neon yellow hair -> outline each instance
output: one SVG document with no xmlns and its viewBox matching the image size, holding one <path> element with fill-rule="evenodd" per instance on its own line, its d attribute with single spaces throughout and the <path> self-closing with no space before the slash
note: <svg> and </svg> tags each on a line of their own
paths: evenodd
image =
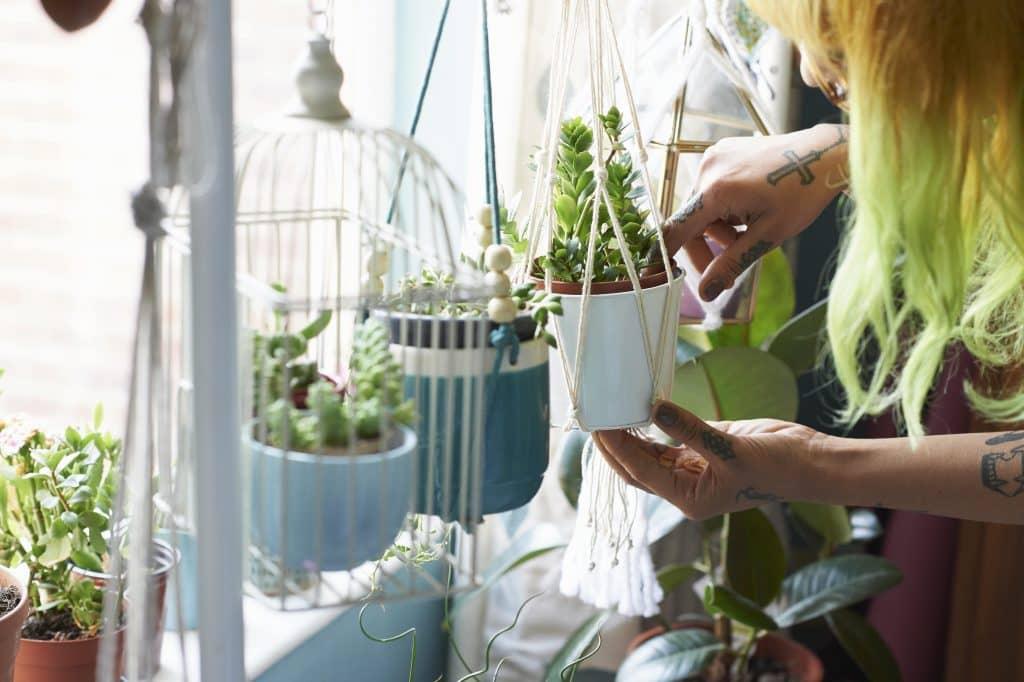
<svg viewBox="0 0 1024 682">
<path fill-rule="evenodd" d="M 912 437 L 923 433 L 922 412 L 949 345 L 960 341 L 988 372 L 1009 370 L 1024 363 L 1024 2 L 981 0 L 747 0 L 752 9 L 796 41 L 820 65 L 837 65 L 845 77 L 850 109 L 850 181 L 856 203 L 830 293 L 828 333 L 835 370 L 849 397 L 842 417 L 848 421 L 896 407 Z M 1024 419 L 1024 391 L 1019 384 L 990 391 L 987 380 L 966 388 L 975 411 L 994 421 L 1010 422 Z"/>
</svg>

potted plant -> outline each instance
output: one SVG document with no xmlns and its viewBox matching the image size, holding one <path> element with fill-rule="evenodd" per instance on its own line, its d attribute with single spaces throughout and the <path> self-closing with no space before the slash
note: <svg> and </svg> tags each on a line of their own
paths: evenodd
<svg viewBox="0 0 1024 682">
<path fill-rule="evenodd" d="M 513 287 L 510 294 L 520 313 L 512 324 L 519 350 L 514 354 L 496 349 L 493 336 L 499 326 L 486 320 L 488 302 L 460 293 L 454 274 L 424 269 L 419 275 L 403 278 L 398 293 L 388 301 L 388 309 L 374 311 L 377 317 L 388 322 L 394 354 L 402 360 L 406 394 L 416 398 L 422 417 L 417 464 L 419 483 L 414 510 L 473 525 L 481 516 L 515 509 L 528 503 L 539 490 L 547 466 L 550 428 L 548 350 L 556 341 L 548 329 L 549 321 L 562 313 L 560 297 L 535 289 L 531 282 Z M 502 237 L 517 258 L 524 256 L 527 244 L 517 228 L 513 206 L 498 210 Z M 491 242 L 491 207 L 484 207 L 478 216 L 482 247 L 479 258 L 464 256 L 462 260 L 476 270 L 485 270 L 483 250 Z M 470 447 L 477 435 L 473 425 L 481 397 L 484 423 L 479 461 L 482 471 L 472 469 L 477 461 Z M 431 390 L 441 367 L 451 380 Z M 480 481 L 480 490 L 467 490 L 464 481 Z"/>
<path fill-rule="evenodd" d="M 551 193 L 555 218 L 549 250 L 532 264 L 533 280 L 539 284 L 550 278 L 550 292 L 561 295 L 565 314 L 558 324 L 571 377 L 579 373 L 577 419 L 584 431 L 648 425 L 656 385 L 671 386 L 673 344 L 665 342 L 667 333 L 674 337 L 676 312 L 681 295 L 682 273 L 660 271 L 645 275 L 648 266 L 662 264 L 656 229 L 648 224 L 648 211 L 641 207 L 640 171 L 635 168 L 623 142 L 625 124 L 618 109 L 612 106 L 593 129 L 578 117 L 562 122 L 556 169 L 556 184 Z M 595 135 L 604 135 L 611 147 L 606 163 L 608 203 L 596 195 L 593 149 Z M 583 305 L 587 257 L 592 239 L 594 250 L 590 295 L 583 331 L 582 357 L 576 357 Z M 639 278 L 640 291 L 635 293 L 624 252 Z M 616 237 L 609 202 L 626 243 L 621 245 Z"/>
<path fill-rule="evenodd" d="M 111 494 L 120 444 L 113 436 L 92 429 L 83 434 L 69 428 L 64 437 L 48 435 L 17 418 L 5 421 L 0 432 L 0 467 L 4 481 L 5 514 L 0 515 L 0 551 L 4 565 L 26 565 L 30 578 L 26 591 L 32 610 L 23 627 L 21 644 L 15 662 L 15 674 L 19 682 L 45 681 L 64 682 L 90 682 L 95 679 L 102 611 L 102 591 L 91 579 L 75 577 L 75 563 L 93 565 L 107 549 L 109 518 L 100 510 L 111 507 Z"/>
<path fill-rule="evenodd" d="M 0 567 L 0 682 L 11 682 L 15 658 L 19 648 L 22 627 L 28 615 L 29 609 L 28 591 L 26 585 L 10 569 Z"/>
<path fill-rule="evenodd" d="M 319 381 L 309 386 L 306 410 L 297 408 L 289 397 L 278 398 L 248 430 L 252 490 L 251 529 L 253 543 L 288 569 L 313 570 L 347 570 L 379 556 L 394 542 L 412 505 L 412 466 L 417 437 L 410 427 L 415 418 L 412 402 L 404 399 L 402 392 L 402 370 L 389 351 L 387 329 L 370 319 L 356 328 L 348 371 L 349 382 L 342 393 L 331 382 Z"/>
</svg>

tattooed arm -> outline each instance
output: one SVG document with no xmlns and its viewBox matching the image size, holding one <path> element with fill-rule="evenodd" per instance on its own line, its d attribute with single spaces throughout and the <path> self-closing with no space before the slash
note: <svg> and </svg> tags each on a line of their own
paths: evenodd
<svg viewBox="0 0 1024 682">
<path fill-rule="evenodd" d="M 707 423 L 671 403 L 661 403 L 654 412 L 654 423 L 682 445 L 674 447 L 654 442 L 624 431 L 597 432 L 594 437 L 606 460 L 626 481 L 669 500 L 689 516 L 698 519 L 781 500 L 789 500 L 865 506 L 880 506 L 983 521 L 1024 524 L 1024 432 L 924 437 L 914 449 L 908 439 L 851 439 L 830 437 L 803 426 L 774 420 L 758 420 Z"/>
<path fill-rule="evenodd" d="M 846 185 L 846 154 L 848 131 L 846 125 L 823 125 L 783 135 L 724 139 L 708 149 L 700 164 L 694 193 L 688 202 L 667 220 L 664 228 L 670 254 L 683 247 L 696 266 L 703 274 L 700 294 L 709 301 L 729 287 L 742 272 L 774 247 L 806 228 Z M 705 237 L 725 248 L 721 254 L 714 258 Z"/>
</svg>

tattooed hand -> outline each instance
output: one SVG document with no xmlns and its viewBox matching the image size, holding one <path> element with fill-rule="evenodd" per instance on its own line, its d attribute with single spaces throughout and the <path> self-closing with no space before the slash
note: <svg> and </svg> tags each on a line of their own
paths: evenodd
<svg viewBox="0 0 1024 682">
<path fill-rule="evenodd" d="M 701 519 L 784 499 L 793 488 L 792 483 L 799 478 L 799 463 L 812 459 L 824 436 L 804 426 L 775 420 L 757 420 L 706 423 L 694 415 L 671 403 L 664 402 L 657 405 L 654 412 L 655 425 L 681 445 L 674 447 L 644 439 L 626 431 L 603 431 L 593 433 L 595 442 L 609 464 L 628 483 L 664 498 L 678 507 L 690 518 Z"/>
<path fill-rule="evenodd" d="M 724 139 L 707 150 L 699 167 L 693 195 L 665 224 L 666 242 L 671 255 L 683 247 L 703 276 L 700 289 L 701 298 L 712 300 L 731 286 L 742 272 L 773 248 L 806 228 L 845 186 L 847 127 L 839 125 L 820 125 L 813 128 L 784 135 Z M 714 256 L 706 239 L 710 239 L 725 250 Z"/>
</svg>

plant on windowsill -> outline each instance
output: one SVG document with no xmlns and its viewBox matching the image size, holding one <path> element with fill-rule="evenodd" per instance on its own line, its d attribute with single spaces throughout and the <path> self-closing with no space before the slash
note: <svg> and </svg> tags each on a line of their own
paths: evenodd
<svg viewBox="0 0 1024 682">
<path fill-rule="evenodd" d="M 381 555 L 393 542 L 411 509 L 413 456 L 417 438 L 410 426 L 417 419 L 412 402 L 403 397 L 403 371 L 389 350 L 388 331 L 377 321 L 369 320 L 356 327 L 348 370 L 348 382 L 343 391 L 327 380 L 309 385 L 306 409 L 297 409 L 290 397 L 279 397 L 252 427 L 252 524 L 253 543 L 290 570 L 347 570 Z M 288 475 L 287 497 L 282 499 L 281 478 Z M 286 538 L 281 536 L 281 519 L 287 514 Z"/>
<path fill-rule="evenodd" d="M 563 121 L 555 168 L 555 185 L 552 191 L 554 224 L 550 225 L 551 241 L 547 252 L 533 260 L 530 273 L 535 284 L 562 296 L 564 316 L 559 323 L 567 362 L 574 367 L 581 362 L 578 413 L 579 424 L 588 430 L 630 427 L 647 424 L 656 381 L 651 371 L 657 369 L 659 382 L 666 386 L 672 370 L 671 345 L 664 336 L 674 334 L 675 324 L 666 324 L 663 313 L 668 306 L 676 319 L 682 278 L 664 270 L 656 227 L 650 224 L 640 170 L 635 167 L 625 145 L 625 124 L 619 110 L 612 106 L 592 127 L 579 117 Z M 594 248 L 582 358 L 575 358 L 589 253 Z M 599 194 L 595 171 L 594 145 L 598 134 L 607 142 L 608 156 L 596 165 L 605 170 L 607 201 Z M 616 237 L 615 222 L 620 226 L 623 243 Z M 638 279 L 636 286 L 629 276 L 630 266 Z"/>
<path fill-rule="evenodd" d="M 17 679 L 31 681 L 38 675 L 51 675 L 44 678 L 80 682 L 94 679 L 102 614 L 102 591 L 93 580 L 76 575 L 75 565 L 98 566 L 109 545 L 110 515 L 121 444 L 114 436 L 99 429 L 101 411 L 97 408 L 93 427 L 82 432 L 69 427 L 62 436 L 50 436 L 18 417 L 0 423 L 0 468 L 3 479 L 2 493 L 4 514 L 0 514 L 0 564 L 26 567 L 30 578 L 27 586 L 31 612 L 22 629 L 22 640 L 15 665 Z"/>
</svg>

